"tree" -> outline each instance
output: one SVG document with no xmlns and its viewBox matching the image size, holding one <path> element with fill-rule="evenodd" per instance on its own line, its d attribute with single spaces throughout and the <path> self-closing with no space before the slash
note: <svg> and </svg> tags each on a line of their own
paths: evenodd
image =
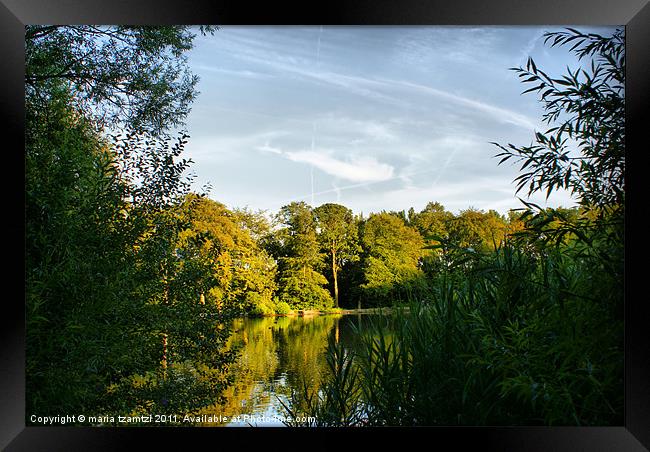
<svg viewBox="0 0 650 452">
<path fill-rule="evenodd" d="M 91 25 L 59 26 L 27 25 L 25 35 L 26 67 L 25 74 L 27 104 L 41 105 L 49 99 L 54 86 L 65 86 L 73 96 L 76 107 L 91 115 L 100 125 L 112 127 L 125 126 L 154 135 L 159 135 L 170 127 L 181 126 L 197 94 L 196 87 L 198 77 L 190 73 L 185 53 L 191 49 L 194 35 L 191 28 L 186 26 L 95 26 Z M 216 27 L 200 27 L 201 33 L 212 33 Z"/>
<path fill-rule="evenodd" d="M 506 223 L 504 218 L 497 212 L 492 210 L 486 213 L 476 209 L 470 208 L 462 211 L 452 219 L 448 221 L 448 237 L 451 243 L 459 247 L 466 248 L 470 248 L 475 251 L 487 252 L 496 248 L 506 236 Z"/>
<path fill-rule="evenodd" d="M 585 214 L 576 222 L 565 221 L 558 212 L 545 210 L 527 201 L 523 217 L 529 225 L 528 231 L 547 241 L 562 243 L 565 235 L 574 234 L 582 244 L 585 252 L 595 257 L 600 265 L 606 265 L 615 279 L 622 280 L 623 262 L 623 227 L 625 195 L 625 42 L 623 29 L 617 29 L 610 37 L 583 33 L 574 29 L 561 32 L 545 33 L 545 41 L 553 46 L 572 45 L 571 49 L 583 64 L 573 72 L 570 68 L 562 78 L 553 78 L 537 67 L 530 57 L 525 68 L 512 68 L 525 83 L 535 84 L 522 93 L 537 92 L 544 107 L 543 121 L 552 126 L 545 133 L 535 132 L 535 144 L 528 146 L 502 145 L 495 143 L 502 151 L 495 156 L 501 157 L 500 164 L 512 158 L 521 163 L 522 174 L 516 178 L 518 192 L 528 186 L 528 195 L 545 190 L 547 198 L 554 190 L 561 188 L 570 190 L 578 199 Z M 546 227 L 556 220 L 561 223 L 552 228 Z"/>
<path fill-rule="evenodd" d="M 191 42 L 181 29 L 156 29 L 145 27 L 26 27 L 26 273 L 27 347 L 26 368 L 28 413 L 57 411 L 62 414 L 86 412 L 129 413 L 135 410 L 192 409 L 219 393 L 224 379 L 221 374 L 232 357 L 220 351 L 229 329 L 217 327 L 223 318 L 209 305 L 201 305 L 188 289 L 193 283 L 210 280 L 205 262 L 197 258 L 201 240 L 185 243 L 186 259 L 181 260 L 175 247 L 188 219 L 177 208 L 189 186 L 182 177 L 190 162 L 178 159 L 186 142 L 184 134 L 174 143 L 163 136 L 166 127 L 179 124 L 188 110 L 193 85 L 172 78 L 184 71 L 181 55 Z M 112 141 L 101 133 L 105 127 L 133 129 Z"/>
<path fill-rule="evenodd" d="M 323 256 L 320 252 L 317 236 L 315 219 L 311 207 L 303 202 L 294 202 L 282 207 L 277 216 L 279 222 L 287 226 L 278 232 L 279 242 L 276 255 L 279 261 L 279 286 L 280 298 L 291 306 L 298 308 L 315 308 L 328 307 L 332 305 L 332 299 L 329 293 L 323 286 L 327 284 L 327 280 L 319 271 L 323 264 Z"/>
<path fill-rule="evenodd" d="M 571 49 L 581 62 L 585 58 L 584 66 L 573 71 L 567 68 L 567 74 L 559 78 L 552 78 L 536 66 L 531 57 L 525 67 L 512 68 L 525 83 L 536 83 L 524 92 L 537 92 L 544 107 L 543 121 L 553 126 L 543 133 L 537 131 L 534 145 L 520 147 L 510 144 L 506 147 L 494 142 L 503 152 L 498 154 L 502 163 L 512 158 L 522 163 L 521 170 L 530 169 L 516 178 L 518 192 L 528 185 L 528 195 L 545 189 L 547 195 L 559 188 L 567 189 L 577 196 L 583 207 L 592 210 L 598 209 L 604 214 L 611 211 L 621 218 L 625 195 L 625 101 L 624 97 L 625 79 L 625 63 L 624 30 L 618 29 L 609 37 L 592 34 L 585 34 L 573 29 L 563 32 L 545 33 L 545 42 L 552 42 L 552 46 L 573 44 Z"/>
<path fill-rule="evenodd" d="M 358 244 L 357 228 L 351 210 L 341 205 L 329 203 L 320 206 L 314 210 L 318 235 L 318 240 L 322 249 L 328 253 L 330 259 L 333 283 L 335 306 L 339 308 L 339 296 L 338 275 L 339 271 L 346 263 L 358 260 L 360 248 Z"/>
<path fill-rule="evenodd" d="M 445 210 L 444 206 L 438 202 L 429 202 L 421 212 L 410 214 L 412 224 L 423 237 L 433 235 L 440 236 L 444 236 L 446 233 L 447 222 L 453 218 L 453 214 Z"/>
<path fill-rule="evenodd" d="M 113 308 L 124 307 L 128 313 L 132 256 L 127 245 L 138 233 L 138 224 L 119 214 L 123 206 L 120 186 L 112 183 L 115 173 L 106 144 L 94 131 L 91 123 L 70 108 L 66 94 L 59 91 L 41 110 L 26 109 L 26 210 L 25 239 L 26 254 L 25 271 L 26 297 L 26 404 L 28 413 L 58 410 L 62 413 L 77 412 L 84 407 L 96 407 L 102 399 L 95 386 L 105 387 L 116 374 L 114 367 L 134 367 L 135 361 L 117 363 L 120 355 L 127 352 L 133 338 L 127 333 L 120 339 L 120 333 L 130 330 L 131 316 L 121 318 L 113 314 Z M 134 360 L 144 357 L 139 353 L 149 345 L 146 339 L 132 349 Z M 121 271 L 127 281 L 117 278 Z M 144 364 L 149 363 L 147 359 L 139 359 Z M 113 295 L 117 303 L 110 303 Z"/>
<path fill-rule="evenodd" d="M 424 252 L 424 241 L 417 231 L 405 225 L 401 219 L 389 213 L 370 214 L 362 229 L 361 240 L 364 252 L 363 266 L 365 282 L 362 286 L 367 291 L 369 296 L 381 302 L 394 302 L 391 297 L 401 298 L 405 292 L 407 298 L 417 295 L 423 280 L 423 273 L 420 267 L 420 260 Z"/>
<path fill-rule="evenodd" d="M 230 309 L 239 313 L 251 311 L 260 304 L 270 305 L 276 288 L 275 283 L 276 264 L 266 251 L 260 247 L 253 235 L 253 230 L 265 230 L 264 218 L 251 213 L 231 212 L 222 204 L 203 196 L 191 193 L 187 196 L 183 207 L 191 217 L 190 224 L 179 236 L 179 249 L 186 249 L 185 243 L 190 245 L 200 239 L 199 254 L 209 260 L 211 279 L 212 283 L 203 287 L 205 301 L 216 303 L 223 309 Z"/>
<path fill-rule="evenodd" d="M 545 191 L 547 197 L 556 189 L 567 189 L 577 197 L 581 209 L 544 208 L 522 200 L 525 206 L 521 215 L 511 217 L 519 226 L 513 250 L 531 260 L 541 292 L 537 302 L 522 310 L 524 321 L 510 321 L 512 338 L 505 338 L 500 332 L 482 342 L 488 346 L 483 354 L 493 356 L 490 348 L 503 356 L 514 357 L 499 365 L 494 359 L 486 360 L 492 368 L 512 372 L 501 385 L 511 393 L 530 389 L 528 377 L 537 382 L 546 381 L 545 423 L 559 422 L 568 406 L 574 422 L 587 425 L 620 422 L 623 414 L 623 320 L 625 173 L 625 46 L 623 29 L 618 29 L 610 37 L 569 29 L 562 32 L 546 33 L 546 42 L 554 46 L 571 46 L 582 66 L 559 78 L 553 78 L 537 67 L 530 57 L 525 68 L 514 68 L 523 82 L 534 85 L 523 92 L 537 92 L 545 111 L 543 120 L 551 127 L 544 132 L 535 132 L 535 143 L 529 146 L 499 145 L 501 163 L 511 159 L 521 163 L 521 174 L 517 178 L 517 192 L 528 187 L 528 194 Z M 581 362 L 588 363 L 588 379 L 581 371 Z M 540 357 L 533 357 L 528 350 L 541 351 Z M 518 344 L 526 343 L 526 349 L 517 351 Z M 550 332 L 555 338 L 550 344 L 547 340 Z M 532 399 L 543 400 L 536 393 Z"/>
</svg>

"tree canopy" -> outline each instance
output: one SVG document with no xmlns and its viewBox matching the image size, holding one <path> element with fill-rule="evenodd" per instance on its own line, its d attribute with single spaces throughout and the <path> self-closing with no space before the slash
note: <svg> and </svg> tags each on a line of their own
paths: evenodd
<svg viewBox="0 0 650 452">
<path fill-rule="evenodd" d="M 333 287 L 335 306 L 339 307 L 339 296 L 338 273 L 345 263 L 355 261 L 359 259 L 358 254 L 361 249 L 358 243 L 357 234 L 357 227 L 354 221 L 353 215 L 351 210 L 341 205 L 337 204 L 328 203 L 317 207 L 314 211 L 318 236 L 318 240 L 322 249 L 326 252 L 331 259 L 331 263 L 330 267 L 333 281 Z"/>
<path fill-rule="evenodd" d="M 92 115 L 98 125 L 115 128 L 125 127 L 158 135 L 171 128 L 182 125 L 197 94 L 196 87 L 199 78 L 190 72 L 185 54 L 190 49 L 195 35 L 191 28 L 186 26 L 107 26 L 81 25 L 75 26 L 27 25 L 25 36 L 25 80 L 28 105 L 41 105 L 49 99 L 54 87 L 63 87 L 70 92 L 77 107 Z M 201 33 L 212 33 L 216 27 L 201 27 Z"/>
</svg>

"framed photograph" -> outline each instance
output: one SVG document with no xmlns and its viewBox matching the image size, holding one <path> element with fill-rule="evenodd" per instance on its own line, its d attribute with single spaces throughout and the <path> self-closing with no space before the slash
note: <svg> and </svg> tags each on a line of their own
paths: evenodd
<svg viewBox="0 0 650 452">
<path fill-rule="evenodd" d="M 165 445 L 195 440 L 249 447 L 269 445 L 333 448 L 350 441 L 421 441 L 435 448 L 440 441 L 492 450 L 646 450 L 650 445 L 646 305 L 636 291 L 641 250 L 633 234 L 644 221 L 640 206 L 640 156 L 642 128 L 647 123 L 650 7 L 642 0 L 617 2 L 473 2 L 325 3 L 296 9 L 269 4 L 255 6 L 226 2 L 110 4 L 3 0 L 0 11 L 4 68 L 0 100 L 6 132 L 24 152 L 8 152 L 7 170 L 19 180 L 4 187 L 13 211 L 20 212 L 22 228 L 7 220 L 10 234 L 22 233 L 24 266 L 7 265 L 9 282 L 24 277 L 23 289 L 8 298 L 3 324 L 0 444 L 6 450 L 114 449 L 139 439 Z"/>
</svg>

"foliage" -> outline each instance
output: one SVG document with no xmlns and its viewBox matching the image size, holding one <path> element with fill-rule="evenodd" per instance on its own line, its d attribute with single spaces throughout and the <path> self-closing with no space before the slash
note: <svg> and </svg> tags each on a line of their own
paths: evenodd
<svg viewBox="0 0 650 452">
<path fill-rule="evenodd" d="M 323 394 L 317 399 L 295 394 L 292 410 L 299 406 L 304 417 L 328 412 L 324 425 L 341 426 L 344 413 L 358 413 L 352 425 L 616 425 L 622 422 L 623 395 L 622 386 L 622 325 L 620 320 L 613 322 L 607 301 L 591 297 L 596 288 L 591 266 L 577 263 L 558 253 L 537 258 L 506 243 L 492 254 L 482 256 L 474 270 L 458 279 L 451 274 L 438 280 L 431 304 L 412 303 L 407 312 L 399 312 L 392 318 L 375 318 L 368 329 L 360 331 L 361 351 L 354 356 L 350 371 L 333 373 L 337 386 L 323 386 Z M 360 394 L 337 412 L 328 399 L 340 392 L 337 388 L 347 388 L 347 394 Z M 349 352 L 339 345 L 327 353 L 330 359 Z"/>
<path fill-rule="evenodd" d="M 223 205 L 206 197 L 190 193 L 186 198 L 183 207 L 191 217 L 191 225 L 179 235 L 178 252 L 182 252 L 182 258 L 186 259 L 190 256 L 184 251 L 185 245 L 199 240 L 201 244 L 196 253 L 207 261 L 214 280 L 203 288 L 208 302 L 212 302 L 224 309 L 236 312 L 240 314 L 265 305 L 273 305 L 272 299 L 276 290 L 275 279 L 276 264 L 271 258 L 258 244 L 251 234 L 247 222 L 253 221 L 259 224 L 264 220 L 253 215 L 243 216 L 230 211 Z M 193 278 L 196 285 L 197 278 Z"/>
<path fill-rule="evenodd" d="M 275 310 L 276 314 L 283 315 L 289 314 L 292 310 L 288 303 L 282 301 L 278 301 L 275 305 Z"/>
<path fill-rule="evenodd" d="M 537 92 L 544 107 L 544 122 L 553 126 L 544 133 L 536 132 L 534 145 L 521 147 L 510 144 L 506 147 L 495 143 L 503 152 L 499 153 L 500 163 L 513 159 L 522 162 L 521 171 L 529 169 L 517 177 L 517 192 L 528 185 L 528 195 L 545 189 L 547 197 L 557 188 L 565 188 L 577 196 L 583 209 L 594 217 L 585 216 L 571 231 L 591 249 L 594 240 L 605 242 L 609 245 L 622 244 L 625 195 L 625 100 L 624 96 L 625 68 L 624 31 L 620 28 L 611 36 L 605 37 L 594 34 L 586 34 L 573 29 L 562 32 L 546 33 L 545 40 L 553 46 L 572 45 L 571 49 L 584 64 L 574 71 L 567 69 L 567 74 L 559 78 L 553 78 L 538 68 L 530 58 L 525 68 L 513 68 L 524 83 L 536 83 L 524 92 Z M 619 261 L 622 257 L 622 246 L 615 246 L 614 259 L 602 259 L 621 278 Z M 534 222 L 552 221 L 547 215 L 531 204 L 525 204 Z"/>
<path fill-rule="evenodd" d="M 317 309 L 330 307 L 333 303 L 332 297 L 325 287 L 327 281 L 320 271 L 323 264 L 323 257 L 319 250 L 315 220 L 311 207 L 303 202 L 294 202 L 281 208 L 277 216 L 279 221 L 286 226 L 279 234 L 280 240 L 276 248 L 276 256 L 279 266 L 278 286 L 280 299 L 295 309 Z"/>
<path fill-rule="evenodd" d="M 182 125 L 197 94 L 196 89 L 198 78 L 189 72 L 185 52 L 191 49 L 194 34 L 188 26 L 104 26 L 82 25 L 73 26 L 39 25 L 27 25 L 25 36 L 26 70 L 25 75 L 27 99 L 38 108 L 50 99 L 52 85 L 64 86 L 73 95 L 76 108 L 93 115 L 93 119 L 103 126 L 132 128 L 158 135 L 170 127 Z M 214 32 L 214 27 L 201 27 L 201 33 Z"/>
<path fill-rule="evenodd" d="M 331 259 L 330 271 L 331 269 L 335 306 L 339 307 L 339 297 L 338 274 L 346 263 L 359 260 L 359 253 L 361 249 L 358 243 L 357 230 L 351 210 L 341 205 L 328 203 L 330 204 L 324 204 L 314 209 L 314 214 L 316 221 L 318 240 L 322 250 L 326 251 Z"/>
<path fill-rule="evenodd" d="M 229 333 L 223 326 L 224 317 L 212 306 L 199 303 L 196 283 L 209 285 L 212 280 L 209 263 L 196 252 L 205 240 L 199 236 L 182 244 L 185 256 L 181 260 L 176 246 L 191 221 L 179 207 L 189 185 L 182 177 L 190 162 L 180 158 L 187 135 L 171 146 L 168 139 L 159 137 L 159 129 L 182 118 L 186 107 L 169 104 L 164 80 L 137 85 L 139 100 L 159 99 L 155 121 L 148 123 L 123 104 L 113 111 L 124 127 L 139 130 L 109 139 L 101 133 L 102 122 L 95 116 L 115 100 L 113 91 L 119 58 L 132 56 L 131 51 L 153 52 L 141 58 L 154 72 L 175 61 L 161 53 L 172 35 L 146 34 L 145 28 L 128 31 L 138 43 L 124 40 L 118 56 L 109 41 L 89 40 L 94 27 L 31 27 L 27 27 L 26 122 L 26 353 L 27 413 L 75 414 L 88 412 L 127 413 L 161 402 L 150 394 L 174 390 L 166 400 L 186 410 L 217 396 L 225 381 L 220 377 L 234 357 L 221 349 Z M 168 386 L 190 371 L 202 378 L 187 380 L 184 392 Z M 137 83 L 138 73 L 119 73 L 119 83 Z M 85 77 L 108 77 L 97 85 Z M 131 395 L 117 399 L 112 390 Z M 140 377 L 150 382 L 139 386 Z M 87 51 L 88 61 L 79 58 Z M 182 363 L 190 362 L 193 370 Z"/>
<path fill-rule="evenodd" d="M 524 83 L 538 83 L 524 92 L 538 92 L 545 110 L 544 121 L 553 127 L 543 133 L 536 133 L 536 145 L 525 147 L 496 145 L 503 149 L 501 163 L 513 157 L 522 162 L 521 170 L 530 169 L 517 178 L 519 191 L 528 184 L 528 194 L 545 189 L 548 196 L 556 188 L 567 188 L 579 198 L 582 213 L 575 221 L 571 221 L 559 210 L 544 210 L 531 203 L 526 203 L 522 218 L 526 220 L 526 231 L 518 236 L 525 241 L 556 245 L 570 238 L 576 256 L 589 262 L 596 268 L 605 267 L 609 272 L 613 291 L 621 292 L 623 280 L 625 181 L 625 64 L 624 31 L 618 28 L 610 37 L 583 33 L 573 29 L 563 32 L 547 33 L 545 41 L 553 46 L 572 45 L 571 49 L 583 63 L 583 67 L 560 78 L 552 78 L 536 67 L 533 60 L 529 59 L 526 69 L 515 68 Z M 622 312 L 622 296 L 615 309 Z"/>
<path fill-rule="evenodd" d="M 111 156 L 104 142 L 96 134 L 88 122 L 69 108 L 64 93 L 57 93 L 48 107 L 38 110 L 27 109 L 26 121 L 26 350 L 27 412 L 40 412 L 48 408 L 68 412 L 96 405 L 98 396 L 97 386 L 102 387 L 115 373 L 116 359 L 129 352 L 129 342 L 135 339 L 124 326 L 131 322 L 131 308 L 125 299 L 131 288 L 122 278 L 128 279 L 131 274 L 128 264 L 134 262 L 127 245 L 139 231 L 139 224 L 121 216 L 121 188 L 112 183 L 115 177 Z M 133 360 L 127 365 L 134 366 L 149 342 L 146 338 L 133 350 Z M 112 324 L 110 328 L 96 328 L 93 324 L 101 325 Z M 127 317 L 120 317 L 121 304 Z"/>
<path fill-rule="evenodd" d="M 368 293 L 368 298 L 380 304 L 385 304 L 392 299 L 403 300 L 417 297 L 422 288 L 424 275 L 420 267 L 420 260 L 423 255 L 424 242 L 416 230 L 405 225 L 402 220 L 393 215 L 385 213 L 371 215 L 362 226 L 361 241 L 363 248 L 363 273 L 365 282 L 362 286 Z"/>
<path fill-rule="evenodd" d="M 409 224 L 415 227 L 422 236 L 424 237 L 432 235 L 438 236 L 442 236 L 446 235 L 448 222 L 455 216 L 450 212 L 446 211 L 443 205 L 438 202 L 429 202 L 421 212 L 417 213 L 415 211 L 411 211 L 409 215 Z"/>
</svg>

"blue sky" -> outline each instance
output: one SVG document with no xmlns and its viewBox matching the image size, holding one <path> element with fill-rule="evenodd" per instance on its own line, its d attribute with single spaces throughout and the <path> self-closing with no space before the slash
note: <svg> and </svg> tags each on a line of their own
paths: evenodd
<svg viewBox="0 0 650 452">
<path fill-rule="evenodd" d="M 383 210 L 422 209 L 430 201 L 438 201 L 454 214 L 469 207 L 506 213 L 508 209 L 523 207 L 515 195 L 513 180 L 518 174 L 518 165 L 500 165 L 494 155 L 500 150 L 490 143 L 530 145 L 534 131 L 548 128 L 541 122 L 542 110 L 535 94 L 520 95 L 525 88 L 510 67 L 524 65 L 529 55 L 551 76 L 559 76 L 579 63 L 567 49 L 544 46 L 543 31 L 556 31 L 560 27 L 391 27 L 295 26 L 247 27 L 223 26 L 212 36 L 197 36 L 188 61 L 193 72 L 199 76 L 199 95 L 186 122 L 190 137 L 184 153 L 195 162 L 191 169 L 196 175 L 195 189 L 210 181 L 210 197 L 231 207 L 273 212 L 292 201 L 304 201 L 314 206 L 333 201 L 365 214 Z M 546 203 L 543 194 L 530 199 L 542 205 L 567 207 L 576 204 L 567 193 L 556 193 Z M 604 35 L 613 32 L 613 26 L 588 29 Z"/>
</svg>

